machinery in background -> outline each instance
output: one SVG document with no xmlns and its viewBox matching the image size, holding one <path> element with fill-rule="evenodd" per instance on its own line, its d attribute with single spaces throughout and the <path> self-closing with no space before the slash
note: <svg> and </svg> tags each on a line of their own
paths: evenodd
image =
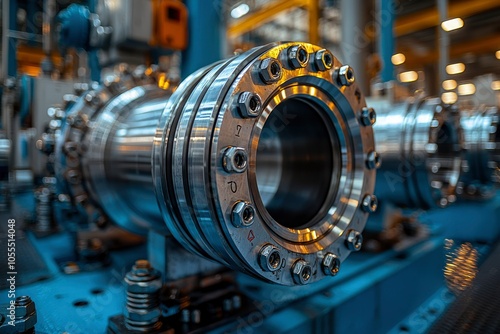
<svg viewBox="0 0 500 334">
<path fill-rule="evenodd" d="M 148 233 L 149 263 L 141 262 L 135 266 L 126 282 L 147 279 L 140 272 L 147 276 L 148 287 L 138 284 L 139 291 L 129 293 L 147 293 L 143 308 L 137 310 L 132 299 L 124 316 L 111 319 L 110 330 L 119 333 L 122 328 L 148 330 L 159 327 L 158 274 L 153 267 L 163 273 L 163 282 L 171 289 L 188 291 L 189 304 L 179 306 L 164 325 L 182 324 L 183 313 L 194 312 L 195 296 L 204 287 L 198 282 L 189 288 L 184 286 L 192 276 L 211 277 L 224 267 L 202 259 L 207 258 L 265 281 L 285 285 L 304 285 L 336 275 L 348 254 L 361 248 L 363 227 L 369 213 L 375 211 L 377 204 L 373 192 L 378 156 L 374 150 L 372 126 L 376 115 L 364 115 L 367 109 L 350 67 L 342 64 L 327 50 L 305 43 L 283 43 L 259 47 L 233 58 L 206 67 L 191 75 L 176 88 L 174 94 L 144 80 L 153 77 L 151 69 L 119 73 L 106 79 L 102 86 L 90 87 L 62 109 L 51 108 L 53 131 L 43 135 L 39 145 L 46 154 L 54 155 L 54 173 L 58 180 L 59 197 L 67 198 L 87 219 L 87 229 L 105 228 L 111 223 L 136 233 Z M 221 300 L 220 291 L 203 303 L 232 303 L 230 309 L 238 312 L 244 299 L 229 280 L 224 291 L 232 287 Z M 179 272 L 177 265 L 180 258 L 190 262 Z"/>
</svg>

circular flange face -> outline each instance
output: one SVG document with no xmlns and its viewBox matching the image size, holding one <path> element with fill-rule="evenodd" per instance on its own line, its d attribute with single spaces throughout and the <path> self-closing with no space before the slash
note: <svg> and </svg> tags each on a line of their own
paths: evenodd
<svg viewBox="0 0 500 334">
<path fill-rule="evenodd" d="M 169 230 L 181 244 L 192 251 L 264 280 L 285 285 L 297 285 L 293 269 L 298 260 L 311 268 L 301 285 L 325 278 L 321 265 L 324 256 L 329 252 L 342 261 L 350 254 L 345 238 L 348 230 L 362 231 L 369 213 L 361 209 L 362 198 L 373 193 L 376 172 L 366 166 L 366 156 L 374 150 L 373 128 L 359 124 L 360 114 L 366 104 L 357 84 L 343 85 L 337 80 L 338 69 L 343 65 L 331 54 L 331 68 L 320 69 L 313 60 L 317 52 L 325 53 L 325 49 L 306 43 L 283 43 L 264 46 L 201 70 L 187 79 L 172 96 L 163 114 L 155 143 L 154 174 L 160 206 Z M 235 204 L 244 202 L 252 207 L 252 225 L 234 224 L 232 220 Z M 261 251 L 271 244 L 277 250 L 272 257 L 273 267 L 277 257 L 282 262 L 273 270 L 263 270 Z M 290 48 L 305 50 L 308 54 L 302 67 L 288 60 Z M 245 167 L 236 170 L 227 168 L 227 151 L 232 148 L 236 152 L 245 152 L 232 162 Z M 252 117 L 241 111 L 243 96 L 258 96 L 259 110 L 251 103 L 242 106 L 252 109 Z"/>
</svg>

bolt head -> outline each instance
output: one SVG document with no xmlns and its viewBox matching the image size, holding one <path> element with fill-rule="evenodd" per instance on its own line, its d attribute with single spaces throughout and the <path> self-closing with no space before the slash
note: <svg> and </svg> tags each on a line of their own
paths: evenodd
<svg viewBox="0 0 500 334">
<path fill-rule="evenodd" d="M 380 168 L 381 164 L 382 164 L 382 160 L 379 154 L 375 151 L 370 151 L 372 152 L 368 153 L 366 163 L 368 169 L 376 169 Z"/>
<path fill-rule="evenodd" d="M 378 200 L 376 196 L 374 195 L 367 195 L 363 198 L 362 203 L 362 207 L 363 211 L 370 213 L 375 213 L 378 207 Z"/>
<path fill-rule="evenodd" d="M 277 59 L 273 58 L 264 58 L 260 63 L 258 69 L 259 74 L 262 80 L 266 83 L 272 83 L 277 81 L 281 78 L 282 74 L 282 69 L 281 65 Z"/>
<path fill-rule="evenodd" d="M 329 51 L 325 49 L 320 49 L 322 50 L 317 51 L 314 56 L 314 61 L 316 66 L 319 71 L 325 71 L 331 69 L 333 65 L 334 59 L 334 58 L 330 51 Z"/>
<path fill-rule="evenodd" d="M 272 272 L 278 270 L 281 266 L 282 258 L 278 248 L 270 244 L 266 244 L 261 250 L 258 258 L 259 264 L 264 271 Z"/>
<path fill-rule="evenodd" d="M 243 118 L 247 118 L 256 117 L 260 114 L 262 105 L 261 99 L 260 99 L 259 95 L 251 92 L 243 92 L 239 94 L 238 100 L 237 107 L 240 114 Z"/>
<path fill-rule="evenodd" d="M 322 269 L 324 274 L 330 276 L 335 276 L 339 272 L 341 263 L 340 260 L 335 254 L 331 253 L 327 253 L 323 259 L 322 264 Z"/>
<path fill-rule="evenodd" d="M 128 319 L 135 322 L 142 322 L 153 323 L 159 320 L 161 313 L 160 308 L 156 307 L 151 309 L 143 309 L 135 308 L 127 306 L 124 310 L 124 316 Z"/>
<path fill-rule="evenodd" d="M 370 126 L 375 124 L 376 120 L 376 113 L 374 109 L 373 108 L 369 108 L 366 107 L 362 108 L 360 118 L 361 124 L 364 126 Z"/>
<path fill-rule="evenodd" d="M 247 227 L 252 225 L 254 221 L 255 215 L 255 208 L 249 203 L 242 201 L 235 203 L 233 208 L 231 218 L 232 222 L 235 227 Z"/>
<path fill-rule="evenodd" d="M 297 284 L 303 285 L 309 283 L 312 277 L 312 268 L 305 260 L 299 259 L 293 264 L 292 269 L 292 275 L 293 281 Z"/>
<path fill-rule="evenodd" d="M 247 153 L 245 149 L 240 147 L 228 147 L 224 152 L 222 162 L 223 167 L 226 172 L 231 173 L 243 173 L 247 169 L 248 161 L 248 157 Z"/>
<path fill-rule="evenodd" d="M 344 86 L 349 86 L 355 82 L 355 78 L 353 69 L 349 66 L 347 65 L 343 65 L 345 66 L 340 67 L 338 71 L 337 72 L 337 81 L 339 85 Z"/>
<path fill-rule="evenodd" d="M 309 62 L 309 55 L 306 49 L 301 45 L 297 45 L 290 47 L 288 50 L 288 61 L 290 66 L 294 69 L 302 68 L 306 67 L 308 62 Z"/>
<path fill-rule="evenodd" d="M 347 234 L 346 243 L 346 245 L 350 251 L 358 251 L 361 249 L 363 241 L 363 237 L 360 232 L 353 230 L 349 230 Z"/>
<path fill-rule="evenodd" d="M 35 309 L 35 304 L 31 299 L 30 297 L 26 296 L 23 296 L 16 298 L 15 305 L 15 314 L 16 318 L 22 318 L 27 316 L 35 312 L 36 308 Z"/>
</svg>

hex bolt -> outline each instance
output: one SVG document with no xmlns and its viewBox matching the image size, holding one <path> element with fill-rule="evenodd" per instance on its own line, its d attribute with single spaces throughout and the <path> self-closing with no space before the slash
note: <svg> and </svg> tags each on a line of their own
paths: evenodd
<svg viewBox="0 0 500 334">
<path fill-rule="evenodd" d="M 304 260 L 300 259 L 296 261 L 295 262 L 292 267 L 292 275 L 293 281 L 297 284 L 303 285 L 309 283 L 310 280 L 312 276 L 312 267 Z"/>
<path fill-rule="evenodd" d="M 260 62 L 258 71 L 261 78 L 265 83 L 269 84 L 277 81 L 281 78 L 282 74 L 282 69 L 281 65 L 277 59 L 273 58 L 265 58 Z"/>
<path fill-rule="evenodd" d="M 233 207 L 231 218 L 232 224 L 236 227 L 247 227 L 252 225 L 254 221 L 255 215 L 255 208 L 250 203 L 242 201 L 238 201 Z"/>
<path fill-rule="evenodd" d="M 308 62 L 309 62 L 309 54 L 305 48 L 301 45 L 297 45 L 290 47 L 288 50 L 288 61 L 290 66 L 294 69 L 302 68 L 306 67 Z"/>
<path fill-rule="evenodd" d="M 347 233 L 346 244 L 347 248 L 352 251 L 358 251 L 361 249 L 363 241 L 363 237 L 360 232 L 353 230 L 349 230 Z"/>
<path fill-rule="evenodd" d="M 30 303 L 33 300 L 28 296 L 20 296 L 16 298 L 15 302 L 16 306 L 24 306 Z"/>
<path fill-rule="evenodd" d="M 333 65 L 333 56 L 330 51 L 329 51 L 325 49 L 322 49 L 317 51 L 314 55 L 314 61 L 316 66 L 319 71 L 325 71 L 331 69 Z"/>
<path fill-rule="evenodd" d="M 337 83 L 342 86 L 349 86 L 355 82 L 355 78 L 353 69 L 349 66 L 347 65 L 343 65 L 345 66 L 342 66 L 336 71 Z"/>
<path fill-rule="evenodd" d="M 376 113 L 374 109 L 373 108 L 364 107 L 361 111 L 360 118 L 361 124 L 364 126 L 370 126 L 375 124 L 376 120 Z"/>
<path fill-rule="evenodd" d="M 362 210 L 369 213 L 375 213 L 378 207 L 378 200 L 376 196 L 374 195 L 365 195 L 365 196 L 362 201 Z"/>
<path fill-rule="evenodd" d="M 333 276 L 337 275 L 340 269 L 340 264 L 341 264 L 340 260 L 335 254 L 331 253 L 327 253 L 323 259 L 322 264 L 322 270 L 324 274 L 329 276 Z"/>
<path fill-rule="evenodd" d="M 158 329 L 161 325 L 160 319 L 161 315 L 160 302 L 160 291 L 162 284 L 160 273 L 152 267 L 148 260 L 137 260 L 131 271 L 127 273 L 124 280 L 126 285 L 126 306 L 124 312 L 125 325 L 130 330 L 145 332 L 151 332 Z"/>
<path fill-rule="evenodd" d="M 260 97 L 256 94 L 251 92 L 242 92 L 238 97 L 237 108 L 240 114 L 244 118 L 251 118 L 256 117 L 260 114 L 261 110 L 262 104 Z"/>
<path fill-rule="evenodd" d="M 258 261 L 262 269 L 265 271 L 273 272 L 279 269 L 281 265 L 282 258 L 278 248 L 270 244 L 266 244 L 261 250 L 258 257 Z"/>
<path fill-rule="evenodd" d="M 366 165 L 368 169 L 376 169 L 380 168 L 382 162 L 381 159 L 380 155 L 375 151 L 372 151 L 367 154 L 367 156 Z"/>
<path fill-rule="evenodd" d="M 247 168 L 247 163 L 248 157 L 247 153 L 245 149 L 240 147 L 229 147 L 224 150 L 222 161 L 222 164 L 225 171 L 229 173 L 243 173 Z"/>
</svg>

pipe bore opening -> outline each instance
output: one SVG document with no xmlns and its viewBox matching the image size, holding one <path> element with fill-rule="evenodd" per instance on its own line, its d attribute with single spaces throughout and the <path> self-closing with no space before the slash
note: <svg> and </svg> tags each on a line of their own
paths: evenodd
<svg viewBox="0 0 500 334">
<path fill-rule="evenodd" d="M 289 228 L 304 228 L 315 224 L 317 219 L 323 218 L 331 204 L 332 187 L 339 182 L 332 182 L 332 178 L 338 178 L 342 158 L 340 154 L 338 139 L 333 123 L 329 118 L 320 116 L 326 114 L 325 110 L 312 102 L 298 97 L 294 97 L 286 100 L 276 106 L 267 119 L 262 130 L 256 154 L 256 176 L 258 190 L 263 204 L 272 219 L 282 226 Z"/>
</svg>

